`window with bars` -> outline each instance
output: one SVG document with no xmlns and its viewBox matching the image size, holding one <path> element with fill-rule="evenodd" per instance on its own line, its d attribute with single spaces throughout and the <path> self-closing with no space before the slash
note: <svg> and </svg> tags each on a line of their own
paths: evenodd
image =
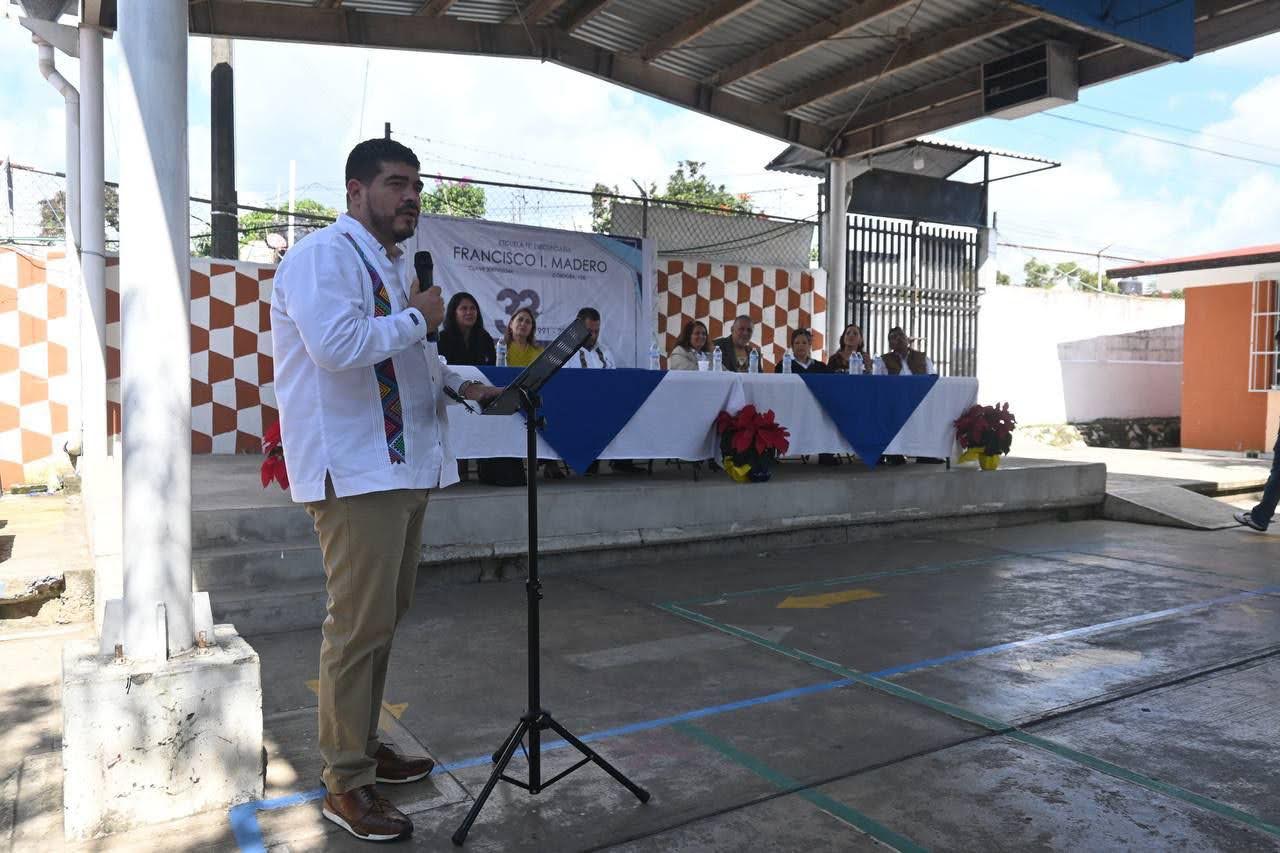
<svg viewBox="0 0 1280 853">
<path fill-rule="evenodd" d="M 1250 331 L 1249 390 L 1255 392 L 1280 391 L 1280 271 L 1272 271 L 1254 278 L 1253 287 Z"/>
</svg>

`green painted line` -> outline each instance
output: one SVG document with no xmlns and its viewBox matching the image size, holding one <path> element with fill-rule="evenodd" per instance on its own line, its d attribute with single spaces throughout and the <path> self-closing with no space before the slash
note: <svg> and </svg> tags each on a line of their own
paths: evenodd
<svg viewBox="0 0 1280 853">
<path fill-rule="evenodd" d="M 868 836 L 902 853 L 927 853 L 927 849 L 888 828 L 866 815 L 785 775 L 698 726 L 685 722 L 675 724 L 674 728 L 696 741 L 712 749 L 761 777 L 781 791 L 798 796 L 824 812 L 848 824 Z"/>
<path fill-rule="evenodd" d="M 1280 826 L 1269 823 L 1247 813 L 1175 785 L 1154 779 L 1053 741 L 1023 731 L 1014 725 L 911 690 L 900 685 L 841 665 L 791 647 L 786 646 L 732 625 L 728 625 L 676 605 L 657 605 L 668 612 L 694 622 L 748 641 L 787 657 L 807 663 L 879 691 L 987 729 L 994 734 L 1005 736 L 1070 761 L 1161 794 L 1189 803 L 1271 835 L 1280 837 Z"/>
<path fill-rule="evenodd" d="M 1017 729 L 1007 734 L 1010 738 L 1111 776 L 1184 801 L 1274 836 L 1280 836 L 1280 826 L 1267 822 L 1247 813 L 1175 785 L 1152 778 L 1056 742 Z"/>
<path fill-rule="evenodd" d="M 919 693 L 896 683 L 875 677 L 792 647 L 780 644 L 741 628 L 723 623 L 677 605 L 661 604 L 660 608 L 689 620 L 753 643 L 780 654 L 839 675 L 850 680 L 924 706 L 997 733 L 1003 733 L 1013 729 L 1012 725 Z"/>
</svg>

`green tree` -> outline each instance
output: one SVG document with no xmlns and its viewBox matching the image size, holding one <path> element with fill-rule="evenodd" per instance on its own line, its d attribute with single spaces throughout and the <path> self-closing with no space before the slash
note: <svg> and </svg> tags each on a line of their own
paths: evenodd
<svg viewBox="0 0 1280 853">
<path fill-rule="evenodd" d="M 64 190 L 59 190 L 51 197 L 44 199 L 40 202 L 41 222 L 41 237 L 61 237 L 64 233 L 66 213 L 66 198 Z M 117 188 L 107 184 L 104 189 L 104 218 L 108 228 L 119 231 L 119 201 Z"/>
<path fill-rule="evenodd" d="M 484 188 L 466 181 L 451 182 L 437 179 L 435 188 L 423 192 L 421 197 L 422 211 L 426 213 L 477 219 L 484 217 L 486 210 L 486 196 Z"/>
<path fill-rule="evenodd" d="M 244 212 L 238 218 L 239 238 L 238 242 L 241 246 L 264 239 L 268 233 L 286 234 L 288 229 L 289 210 L 283 209 Z M 305 198 L 295 201 L 295 213 L 310 214 L 310 216 L 295 217 L 295 229 L 302 228 L 305 232 L 337 219 L 338 214 L 337 210 L 312 199 Z"/>
<path fill-rule="evenodd" d="M 618 195 L 618 190 L 616 186 L 611 187 L 598 181 L 592 188 L 591 205 L 591 231 L 598 233 L 610 233 L 612 229 L 612 207 L 613 197 Z"/>
<path fill-rule="evenodd" d="M 1008 274 L 1001 271 L 997 271 L 996 276 L 996 284 L 1000 286 L 1011 286 L 1011 278 Z"/>
<path fill-rule="evenodd" d="M 1050 288 L 1063 281 L 1073 288 L 1115 293 L 1119 293 L 1119 284 L 1103 275 L 1100 284 L 1098 274 L 1072 261 L 1066 261 L 1051 265 L 1032 257 L 1024 263 L 1025 287 Z"/>
<path fill-rule="evenodd" d="M 665 190 L 657 199 L 697 204 L 717 208 L 727 214 L 749 214 L 754 212 L 749 194 L 734 194 L 726 190 L 723 184 L 717 185 L 710 181 L 704 173 L 705 162 L 686 160 L 678 163 L 674 172 L 669 176 Z"/>
<path fill-rule="evenodd" d="M 1024 266 L 1024 286 L 1036 288 L 1047 288 L 1053 285 L 1053 271 L 1049 264 L 1040 262 L 1034 257 L 1027 260 Z"/>
</svg>

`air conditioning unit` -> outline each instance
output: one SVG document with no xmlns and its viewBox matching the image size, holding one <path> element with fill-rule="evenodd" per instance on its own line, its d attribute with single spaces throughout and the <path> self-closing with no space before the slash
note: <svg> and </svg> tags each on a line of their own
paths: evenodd
<svg viewBox="0 0 1280 853">
<path fill-rule="evenodd" d="M 1018 118 L 1077 101 L 1078 96 L 1077 55 L 1075 46 L 1062 42 L 1049 41 L 982 65 L 984 115 L 1008 119 Z"/>
</svg>

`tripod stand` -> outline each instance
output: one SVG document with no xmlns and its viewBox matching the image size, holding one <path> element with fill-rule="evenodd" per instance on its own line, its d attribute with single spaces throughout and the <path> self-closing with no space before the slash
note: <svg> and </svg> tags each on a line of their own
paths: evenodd
<svg viewBox="0 0 1280 853">
<path fill-rule="evenodd" d="M 545 425 L 545 420 L 536 413 L 541 401 L 537 393 L 522 387 L 520 391 L 521 407 L 526 421 L 528 474 L 527 481 L 528 511 L 528 579 L 526 583 L 528 622 L 528 708 L 518 724 L 493 756 L 495 767 L 463 822 L 451 837 L 455 845 L 462 845 L 486 801 L 499 780 L 506 781 L 535 795 L 588 763 L 594 763 L 629 790 L 643 803 L 649 800 L 650 794 L 629 779 L 554 719 L 550 713 L 540 706 L 540 638 L 539 605 L 542 595 L 538 572 L 537 429 Z M 541 733 L 549 730 L 558 735 L 585 757 L 565 770 L 546 780 L 542 780 L 541 757 Z M 506 775 L 506 768 L 527 735 L 528 739 L 528 782 Z"/>
</svg>

